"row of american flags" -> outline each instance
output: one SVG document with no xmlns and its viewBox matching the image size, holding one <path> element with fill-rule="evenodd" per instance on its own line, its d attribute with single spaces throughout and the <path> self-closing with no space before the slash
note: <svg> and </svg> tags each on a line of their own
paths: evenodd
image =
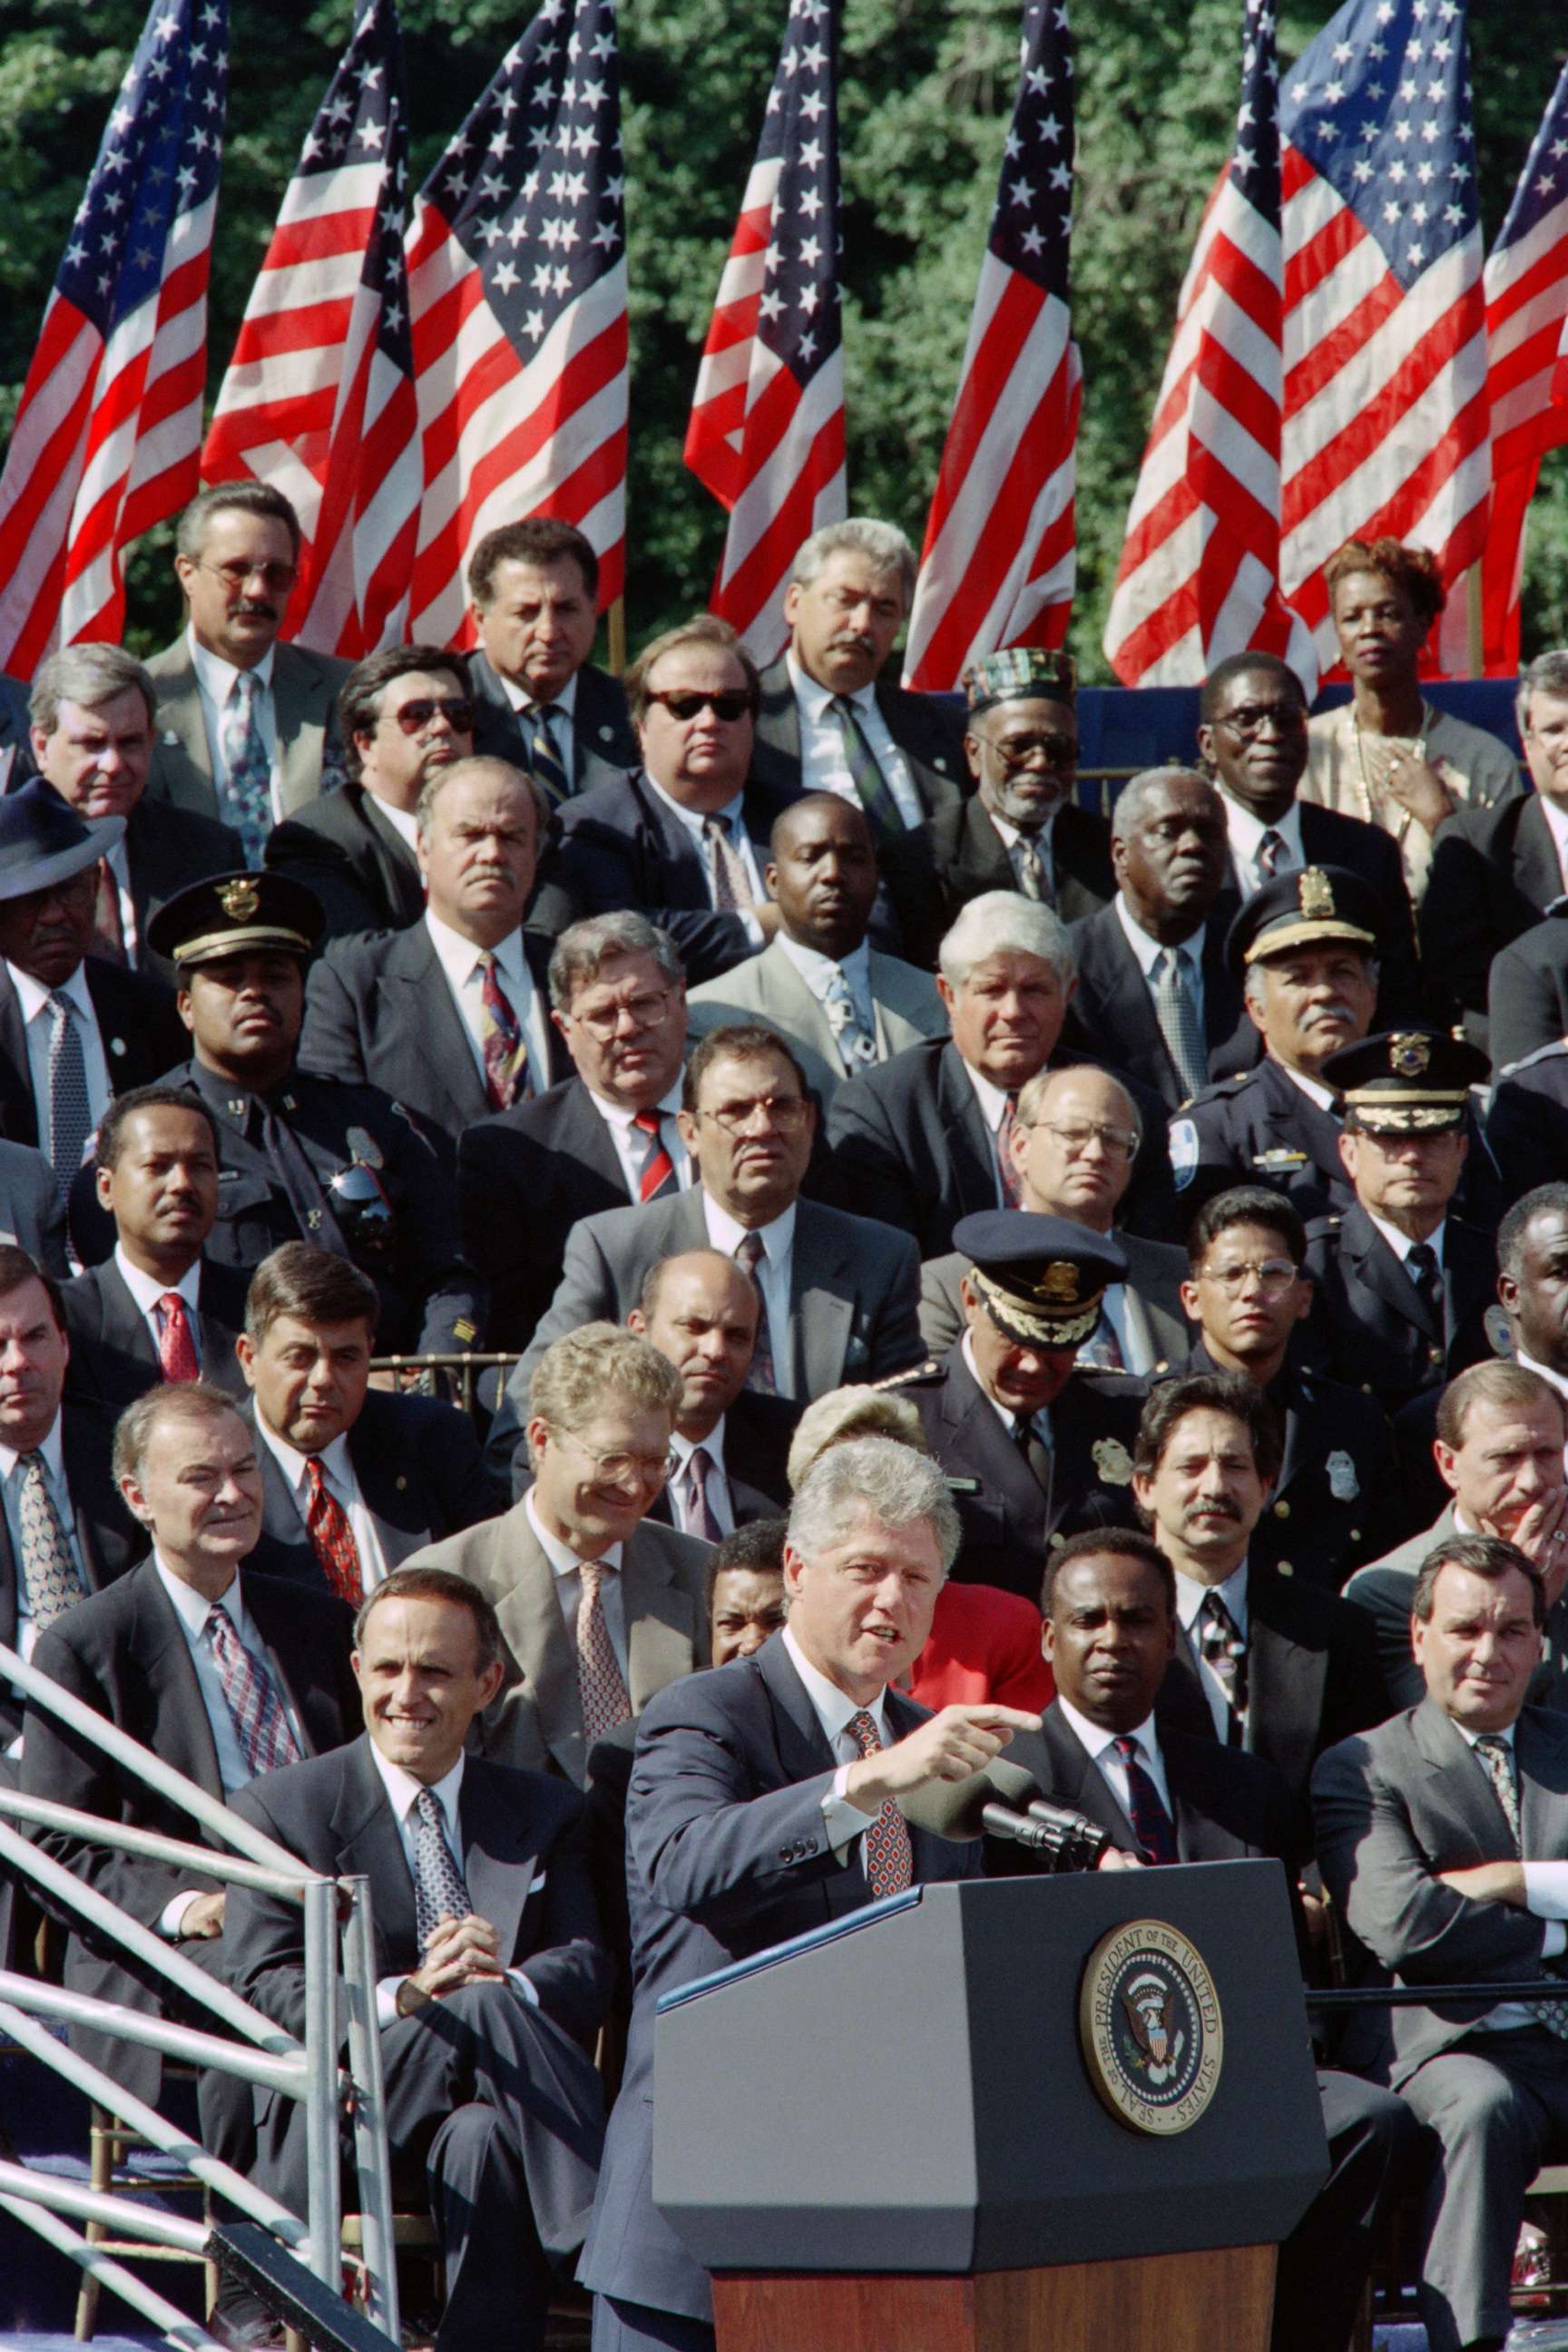
<svg viewBox="0 0 1568 2352">
<path fill-rule="evenodd" d="M 254 475 L 289 494 L 304 539 L 289 634 L 353 658 L 389 641 L 465 642 L 467 551 L 498 522 L 545 512 L 576 523 L 599 552 L 603 604 L 625 584 L 629 383 L 626 208 L 615 0 L 545 0 L 413 199 L 396 0 L 359 0 L 351 42 L 307 135 L 205 434 L 207 278 L 219 196 L 228 52 L 226 0 L 153 0 L 60 259 L 0 480 L 0 667 L 25 678 L 56 644 L 122 635 L 124 551 L 209 482 Z M 1568 439 L 1568 67 L 1552 97 L 1491 254 L 1482 256 L 1464 0 L 1347 0 L 1292 67 L 1279 68 L 1272 0 L 1243 0 L 1235 144 L 1202 218 L 1130 515 L 1104 651 L 1126 684 L 1187 683 L 1244 646 L 1283 652 L 1312 690 L 1333 652 L 1321 568 L 1345 540 L 1390 534 L 1434 548 L 1452 586 L 1441 667 L 1516 668 L 1525 520 L 1543 455 Z M 1075 589 L 1074 476 L 1083 373 L 1071 327 L 1074 59 L 1066 4 L 1024 0 L 1017 89 L 910 622 L 906 681 L 951 688 L 974 656 L 1007 645 L 1063 643 Z M 766 659 L 782 644 L 781 594 L 796 546 L 847 509 L 835 0 L 793 0 L 697 378 L 684 459 L 729 516 L 712 604 Z"/>
</svg>

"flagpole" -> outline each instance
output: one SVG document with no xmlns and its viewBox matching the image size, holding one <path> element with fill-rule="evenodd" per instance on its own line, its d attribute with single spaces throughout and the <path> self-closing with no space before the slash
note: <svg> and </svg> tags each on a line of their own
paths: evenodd
<svg viewBox="0 0 1568 2352">
<path fill-rule="evenodd" d="M 606 614 L 608 667 L 611 673 L 618 677 L 624 673 L 626 664 L 626 620 L 624 596 L 616 595 Z"/>
</svg>

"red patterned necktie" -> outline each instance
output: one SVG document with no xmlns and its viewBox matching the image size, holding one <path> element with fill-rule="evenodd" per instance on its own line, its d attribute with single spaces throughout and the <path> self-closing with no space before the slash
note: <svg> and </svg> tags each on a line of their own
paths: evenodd
<svg viewBox="0 0 1568 2352">
<path fill-rule="evenodd" d="M 997 1134 L 996 1150 L 998 1169 L 1004 1206 L 1019 1209 L 1023 1202 L 1023 1183 L 1013 1157 L 1012 1145 L 1017 1124 L 1015 1096 L 1008 1094 Z"/>
<path fill-rule="evenodd" d="M 752 1230 L 743 1234 L 732 1255 L 745 1267 L 756 1286 L 759 1303 L 759 1315 L 753 1355 L 746 1386 L 754 1391 L 768 1395 L 777 1395 L 777 1373 L 773 1352 L 770 1321 L 761 1277 L 766 1252 L 761 1234 Z"/>
<path fill-rule="evenodd" d="M 90 952 L 124 965 L 129 963 L 121 916 L 119 887 L 110 860 L 106 857 L 99 862 L 94 919 L 94 933 L 90 945 Z"/>
<path fill-rule="evenodd" d="M 156 1302 L 161 1318 L 158 1338 L 159 1359 L 164 1380 L 173 1383 L 192 1382 L 201 1376 L 194 1338 L 184 1300 L 178 1292 L 169 1291 Z"/>
<path fill-rule="evenodd" d="M 307 1532 L 319 1562 L 332 1591 L 357 1609 L 363 1599 L 362 1566 L 351 1522 L 345 1510 L 327 1485 L 320 1459 L 306 1457 L 306 1472 L 310 1491 L 306 1517 Z"/>
<path fill-rule="evenodd" d="M 896 1804 L 889 1799 L 866 1832 L 866 1865 L 872 1895 L 877 1899 L 907 1890 L 912 1880 L 912 1851 L 907 1823 Z M 881 1751 L 883 1745 L 870 1711 L 861 1708 L 850 1719 L 847 1727 L 863 1758 Z"/>
<path fill-rule="evenodd" d="M 264 1662 L 244 1645 L 225 1605 L 215 1601 L 204 1624 L 244 1760 L 254 1777 L 300 1759 L 300 1753 L 271 1676 Z"/>
<path fill-rule="evenodd" d="M 577 1670 L 585 1738 L 588 1748 L 630 1717 L 632 1708 L 611 1640 L 604 1612 L 602 1592 L 603 1563 L 595 1559 L 579 1562 L 582 1590 L 576 1622 Z"/>
<path fill-rule="evenodd" d="M 1174 1827 L 1152 1778 L 1142 1761 L 1137 1743 L 1129 1737 L 1118 1737 L 1113 1743 L 1126 1775 L 1128 1789 L 1128 1817 L 1147 1861 L 1155 1865 L 1172 1864 L 1179 1860 Z"/>
<path fill-rule="evenodd" d="M 481 1003 L 481 1045 L 488 1097 L 493 1110 L 506 1110 L 531 1095 L 528 1049 L 514 1009 L 501 986 L 493 953 L 486 950 L 478 956 L 482 972 Z"/>
<path fill-rule="evenodd" d="M 647 1139 L 647 1151 L 639 1179 L 639 1200 L 645 1204 L 674 1187 L 674 1163 L 663 1141 L 660 1114 L 652 1108 L 635 1113 L 632 1124 Z"/>
</svg>

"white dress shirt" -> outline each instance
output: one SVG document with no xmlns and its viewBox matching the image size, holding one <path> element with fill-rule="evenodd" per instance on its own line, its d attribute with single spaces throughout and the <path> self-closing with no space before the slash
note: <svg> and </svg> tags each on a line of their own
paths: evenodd
<svg viewBox="0 0 1568 2352">
<path fill-rule="evenodd" d="M 724 1460 L 725 1418 L 722 1414 L 709 1435 L 699 1442 L 710 1461 L 704 1485 L 708 1504 L 722 1538 L 733 1533 L 735 1526 L 733 1503 Z M 690 1473 L 690 1460 L 697 1444 L 676 1429 L 671 1435 L 671 1448 L 679 1466 L 668 1483 L 674 1522 L 682 1531 L 696 1533 L 689 1524 L 689 1513 L 695 1509 L 695 1490 Z"/>
<path fill-rule="evenodd" d="M 458 1011 L 477 1071 L 484 1077 L 481 950 L 427 908 L 423 920 Z M 527 1045 L 530 1078 L 535 1094 L 542 1093 L 549 1086 L 549 1028 L 547 1009 L 529 971 L 519 929 L 507 936 L 492 950 L 499 982 L 511 1006 Z"/>
<path fill-rule="evenodd" d="M 837 962 L 792 938 L 782 928 L 776 937 L 781 952 L 789 961 L 819 1004 L 825 1005 L 836 971 L 843 974 L 864 1030 L 875 1039 L 877 1035 L 877 1019 L 869 970 L 870 949 L 867 940 Z"/>
<path fill-rule="evenodd" d="M 757 1230 L 764 1251 L 755 1273 L 766 1310 L 777 1393 L 794 1398 L 795 1375 L 790 1331 L 793 1244 L 797 1203 L 792 1202 L 777 1219 Z M 710 1244 L 718 1253 L 732 1258 L 747 1231 L 707 1192 L 703 1194 L 704 1217 Z"/>
<path fill-rule="evenodd" d="M 604 1122 L 620 1165 L 630 1202 L 639 1202 L 642 1170 L 648 1148 L 647 1135 L 633 1124 L 637 1115 L 631 1108 L 608 1101 L 585 1085 L 589 1100 Z M 678 1190 L 689 1190 L 694 1179 L 694 1168 L 677 1123 L 682 1098 L 682 1079 L 679 1076 L 655 1107 L 659 1116 L 659 1139 L 673 1165 Z"/>
<path fill-rule="evenodd" d="M 1131 1807 L 1126 1766 L 1115 1748 L 1117 1738 L 1125 1737 L 1134 1744 L 1139 1760 L 1152 1781 L 1173 1826 L 1174 1812 L 1152 1713 L 1132 1730 L 1123 1735 L 1106 1730 L 1081 1715 L 1058 1691 L 1056 1698 L 1062 1716 L 1088 1752 L 1119 1806 L 1131 1822 Z"/>
<path fill-rule="evenodd" d="M 228 765 L 223 748 L 224 720 L 239 669 L 199 642 L 193 628 L 187 625 L 186 643 L 197 684 L 220 817 L 232 822 L 236 813 L 228 798 Z M 271 813 L 275 823 L 283 817 L 279 739 L 272 684 L 276 649 L 274 645 L 252 671 L 258 689 L 253 706 L 270 771 Z"/>
<path fill-rule="evenodd" d="M 1048 894 L 1054 905 L 1056 895 L 1054 852 L 1054 824 L 1061 803 L 1058 802 L 1040 827 L 1027 835 L 987 806 L 986 813 L 1006 850 L 1016 885 L 1021 888 L 1023 881 L 1022 852 L 1026 845 L 1036 849 L 1046 877 Z"/>
<path fill-rule="evenodd" d="M 863 805 L 847 767 L 841 726 L 828 706 L 837 698 L 798 665 L 792 648 L 786 651 L 786 665 L 796 701 L 801 745 L 803 790 L 831 792 L 858 806 Z M 925 814 L 904 758 L 890 733 L 878 704 L 874 682 L 847 698 L 907 828 L 921 824 Z"/>
<path fill-rule="evenodd" d="M 557 695 L 550 698 L 551 716 L 547 723 L 549 735 L 569 782 L 575 776 L 575 703 L 579 674 L 574 672 Z M 537 698 L 525 685 L 498 671 L 505 697 L 514 711 L 520 715 Z"/>
<path fill-rule="evenodd" d="M 166 1284 L 145 1274 L 129 1260 L 121 1243 L 117 1242 L 112 1259 L 150 1332 L 155 1352 L 160 1349 L 163 1318 L 158 1303 L 173 1290 L 178 1294 L 185 1307 L 190 1333 L 199 1369 L 203 1369 L 198 1318 L 201 1260 L 198 1255 L 177 1283 Z"/>
<path fill-rule="evenodd" d="M 1188 1637 L 1203 1690 L 1209 1706 L 1216 1737 L 1223 1745 L 1227 1738 L 1231 1705 L 1222 1682 L 1202 1654 L 1201 1636 L 1195 1623 L 1204 1602 L 1211 1590 L 1219 1595 L 1244 1643 L 1248 1643 L 1247 1563 L 1246 1559 L 1218 1586 L 1204 1585 L 1176 1570 L 1177 1616 Z"/>
<path fill-rule="evenodd" d="M 369 1752 L 387 1795 L 412 1884 L 417 1885 L 416 1844 L 418 1796 L 425 1786 L 383 1753 L 372 1739 Z M 464 1844 L 460 1819 L 459 1800 L 466 1759 L 460 1752 L 456 1763 L 441 1780 L 428 1786 L 440 1811 L 443 1829 L 453 1862 L 461 1874 L 464 1864 Z M 404 1979 L 395 1975 L 376 1980 L 377 2025 L 384 2027 L 395 2021 L 397 1991 Z M 538 1993 L 521 1968 L 509 1968 L 506 1973 L 511 1984 L 530 2005 L 537 2006 Z M 536 1871 L 527 1892 L 531 1895 L 542 1882 L 542 1874 Z"/>
<path fill-rule="evenodd" d="M 96 1131 L 107 1108 L 111 1092 L 105 1049 L 83 964 L 53 992 L 7 961 L 5 968 L 16 994 L 25 1027 L 30 1083 L 39 1133 L 39 1148 L 47 1154 L 50 1138 L 49 1055 L 54 1018 L 47 1003 L 51 992 L 68 999 L 74 1011 L 82 1048 L 91 1127 Z M 75 1170 L 56 1170 L 62 1182 L 68 1183 Z"/>
<path fill-rule="evenodd" d="M 1272 1057 L 1283 1073 L 1318 1108 L 1331 1115 L 1338 1097 L 1331 1087 Z"/>
<path fill-rule="evenodd" d="M 1294 800 L 1280 819 L 1270 824 L 1259 819 L 1221 787 L 1220 795 L 1225 813 L 1230 851 L 1244 898 L 1252 894 L 1269 878 L 1260 861 L 1261 844 L 1267 832 L 1278 835 L 1283 847 L 1277 856 L 1275 873 L 1295 870 L 1307 864 L 1301 842 L 1300 807 Z"/>
<path fill-rule="evenodd" d="M 418 829 L 416 814 L 393 803 L 370 791 L 367 785 L 367 795 L 374 800 L 377 810 L 413 853 L 417 854 Z"/>
<path fill-rule="evenodd" d="M 1401 1265 L 1405 1265 L 1412 1249 L 1416 1246 L 1415 1241 L 1399 1228 L 1367 1210 L 1369 1220 L 1394 1253 Z M 1444 1267 L 1445 1218 L 1427 1238 L 1427 1244 L 1433 1251 L 1440 1276 Z"/>
<path fill-rule="evenodd" d="M 720 809 L 706 812 L 689 809 L 673 797 L 645 769 L 644 777 L 649 790 L 685 830 L 700 860 L 710 905 L 717 906 L 713 859 L 703 829 L 711 817 L 723 822 L 731 849 L 743 867 L 751 895 L 758 905 L 765 902 L 769 895 L 743 819 L 743 793 L 739 793 Z M 752 908 L 733 908 L 742 922 L 752 948 L 759 950 L 765 943 L 762 924 Z"/>
<path fill-rule="evenodd" d="M 831 1849 L 840 1854 L 870 1828 L 877 1816 L 861 1811 L 844 1794 L 849 1768 L 861 1758 L 859 1747 L 848 1726 L 860 1706 L 810 1663 L 786 1622 L 783 1634 L 784 1644 L 805 1688 L 822 1730 L 838 1762 L 831 1789 L 822 1799 L 822 1811 Z M 868 1708 L 882 1746 L 894 1744 L 886 1715 L 886 1687 Z"/>
<path fill-rule="evenodd" d="M 577 1653 L 577 1618 L 582 1597 L 581 1560 L 574 1551 L 542 1524 L 536 1508 L 534 1491 L 531 1487 L 523 1501 L 530 1526 L 551 1567 L 573 1656 Z M 624 1547 L 617 1541 L 598 1557 L 598 1564 L 603 1572 L 599 1587 L 602 1615 L 622 1679 L 629 1690 L 627 1625 L 620 1575 Z"/>
<path fill-rule="evenodd" d="M 1202 926 L 1188 938 L 1170 949 L 1151 936 L 1133 918 L 1123 895 L 1119 891 L 1113 903 L 1121 929 L 1139 965 L 1152 1002 L 1157 1001 L 1160 981 L 1154 970 L 1162 958 L 1172 953 L 1179 956 L 1194 1008 L 1200 1036 L 1204 1035 L 1205 986 L 1203 969 L 1204 930 Z"/>
<path fill-rule="evenodd" d="M 214 1602 L 172 1572 L 154 1547 L 151 1559 L 186 1642 L 217 1758 L 220 1781 L 226 1801 L 255 1777 L 242 1751 L 211 1645 L 204 1631 Z M 310 1752 L 276 1662 L 245 1605 L 240 1573 L 238 1569 L 220 1600 L 239 1642 L 268 1672 L 301 1758 Z M 184 1890 L 171 1897 L 159 1918 L 159 1932 L 177 1939 L 185 1910 L 201 1897 L 200 1890 Z"/>
<path fill-rule="evenodd" d="M 323 1485 L 345 1511 L 359 1556 L 363 1592 L 367 1595 L 389 1573 L 375 1519 L 364 1498 L 350 1454 L 348 1432 L 340 1433 L 319 1455 Z M 310 1497 L 308 1457 L 273 1430 L 258 1409 L 254 1415 L 258 1436 L 277 1462 L 303 1528 L 307 1526 Z"/>
</svg>

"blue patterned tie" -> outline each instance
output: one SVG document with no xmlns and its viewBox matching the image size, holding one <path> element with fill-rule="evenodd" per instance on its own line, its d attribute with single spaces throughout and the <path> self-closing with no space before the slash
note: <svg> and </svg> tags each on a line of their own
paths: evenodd
<svg viewBox="0 0 1568 2352">
<path fill-rule="evenodd" d="M 259 869 L 272 822 L 270 766 L 262 735 L 257 706 L 260 690 L 258 679 L 250 670 L 237 673 L 224 710 L 221 727 L 221 748 L 227 773 L 226 816 L 240 833 L 248 867 Z"/>
<path fill-rule="evenodd" d="M 203 1626 L 212 1652 L 243 1758 L 253 1777 L 300 1759 L 300 1753 L 271 1676 L 264 1662 L 243 1643 L 225 1605 L 215 1601 Z"/>
<path fill-rule="evenodd" d="M 68 1194 L 73 1177 L 81 1167 L 92 1126 L 83 1045 L 76 1010 L 68 996 L 53 991 L 47 1000 L 52 1024 L 49 1043 L 49 1115 L 48 1156 L 63 1197 Z"/>
<path fill-rule="evenodd" d="M 471 1900 L 460 1869 L 452 1853 L 446 1833 L 439 1801 L 428 1788 L 420 1789 L 413 1805 L 416 1817 L 415 1828 L 416 1934 L 422 1953 L 438 1924 L 444 1918 L 463 1919 L 471 1914 Z"/>
<path fill-rule="evenodd" d="M 851 1076 L 878 1061 L 876 1037 L 868 1030 L 841 965 L 829 965 L 829 981 L 823 1006 L 846 1074 Z"/>
</svg>

